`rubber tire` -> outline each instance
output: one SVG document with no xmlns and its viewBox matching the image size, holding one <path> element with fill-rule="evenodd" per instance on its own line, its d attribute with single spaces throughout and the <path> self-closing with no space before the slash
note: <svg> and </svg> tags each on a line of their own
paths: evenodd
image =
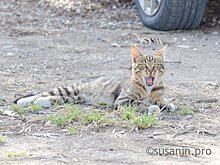
<svg viewBox="0 0 220 165">
<path fill-rule="evenodd" d="M 181 30 L 195 29 L 200 23 L 202 19 L 205 12 L 207 0 L 162 0 L 158 11 L 155 15 L 151 16 L 146 15 L 142 9 L 140 5 L 138 0 L 136 0 L 136 6 L 139 12 L 139 15 L 144 25 L 152 29 L 159 30 L 167 31 L 170 30 L 174 30 L 183 29 Z"/>
</svg>

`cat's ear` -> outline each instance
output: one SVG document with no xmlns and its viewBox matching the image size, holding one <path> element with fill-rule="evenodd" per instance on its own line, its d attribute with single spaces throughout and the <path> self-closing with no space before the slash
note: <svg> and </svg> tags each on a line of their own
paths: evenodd
<svg viewBox="0 0 220 165">
<path fill-rule="evenodd" d="M 131 47 L 132 61 L 135 63 L 137 59 L 138 58 L 143 55 L 141 51 L 136 45 L 132 45 Z"/>
<path fill-rule="evenodd" d="M 162 60 L 165 60 L 165 52 L 167 48 L 167 43 L 166 45 L 162 47 L 159 51 L 155 53 L 155 56 L 158 56 L 164 59 Z"/>
</svg>

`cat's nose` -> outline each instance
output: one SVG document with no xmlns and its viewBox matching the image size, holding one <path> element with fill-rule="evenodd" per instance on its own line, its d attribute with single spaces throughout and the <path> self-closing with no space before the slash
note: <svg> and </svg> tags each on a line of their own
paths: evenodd
<svg viewBox="0 0 220 165">
<path fill-rule="evenodd" d="M 150 74 L 151 76 L 155 74 L 155 70 L 153 68 L 150 72 Z"/>
<path fill-rule="evenodd" d="M 150 70 L 149 72 L 150 76 L 152 76 L 153 70 Z"/>
</svg>

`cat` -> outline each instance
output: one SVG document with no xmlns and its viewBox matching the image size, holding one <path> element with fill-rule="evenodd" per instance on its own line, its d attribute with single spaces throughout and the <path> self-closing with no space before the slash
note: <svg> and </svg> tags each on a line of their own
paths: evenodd
<svg viewBox="0 0 220 165">
<path fill-rule="evenodd" d="M 43 92 L 39 94 L 20 98 L 14 101 L 15 103 L 21 106 L 27 106 L 30 104 L 37 104 L 43 107 L 49 107 L 56 103 L 60 104 L 65 103 L 84 104 L 97 105 L 100 103 L 104 103 L 113 109 L 117 109 L 124 105 L 131 106 L 135 108 L 139 111 L 148 111 L 146 112 L 158 111 L 162 108 L 165 107 L 171 111 L 175 110 L 174 104 L 170 103 L 164 98 L 165 92 L 163 81 L 164 73 L 164 56 L 167 45 L 165 45 L 158 51 L 152 55 L 144 55 L 140 49 L 135 45 L 131 45 L 132 65 L 132 77 L 126 80 L 122 76 L 121 78 L 109 79 L 105 77 L 100 77 L 94 80 L 81 83 L 75 84 L 71 86 L 63 87 L 56 88 L 52 90 L 47 92 Z"/>
</svg>

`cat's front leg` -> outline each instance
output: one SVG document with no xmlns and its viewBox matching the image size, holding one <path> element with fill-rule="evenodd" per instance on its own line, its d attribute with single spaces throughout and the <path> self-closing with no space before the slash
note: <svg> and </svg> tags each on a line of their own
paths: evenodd
<svg viewBox="0 0 220 165">
<path fill-rule="evenodd" d="M 114 109 L 120 109 L 121 106 L 131 106 L 140 112 L 149 112 L 147 113 L 159 112 L 160 110 L 159 106 L 155 105 L 151 105 L 153 104 L 149 101 L 143 100 L 144 101 L 138 100 L 134 100 L 127 97 L 121 97 L 117 99 L 114 103 Z"/>
<path fill-rule="evenodd" d="M 160 99 L 156 101 L 158 106 L 160 106 L 161 110 L 161 111 L 166 110 L 168 110 L 172 112 L 176 111 L 177 108 L 176 107 L 173 103 L 169 102 L 166 98 L 162 97 Z"/>
<path fill-rule="evenodd" d="M 114 109 L 118 109 L 122 106 L 131 106 L 137 109 L 142 110 L 146 109 L 147 107 L 147 106 L 143 101 L 135 100 L 126 96 L 127 97 L 123 97 L 122 96 L 118 97 L 114 102 L 113 105 Z"/>
</svg>

